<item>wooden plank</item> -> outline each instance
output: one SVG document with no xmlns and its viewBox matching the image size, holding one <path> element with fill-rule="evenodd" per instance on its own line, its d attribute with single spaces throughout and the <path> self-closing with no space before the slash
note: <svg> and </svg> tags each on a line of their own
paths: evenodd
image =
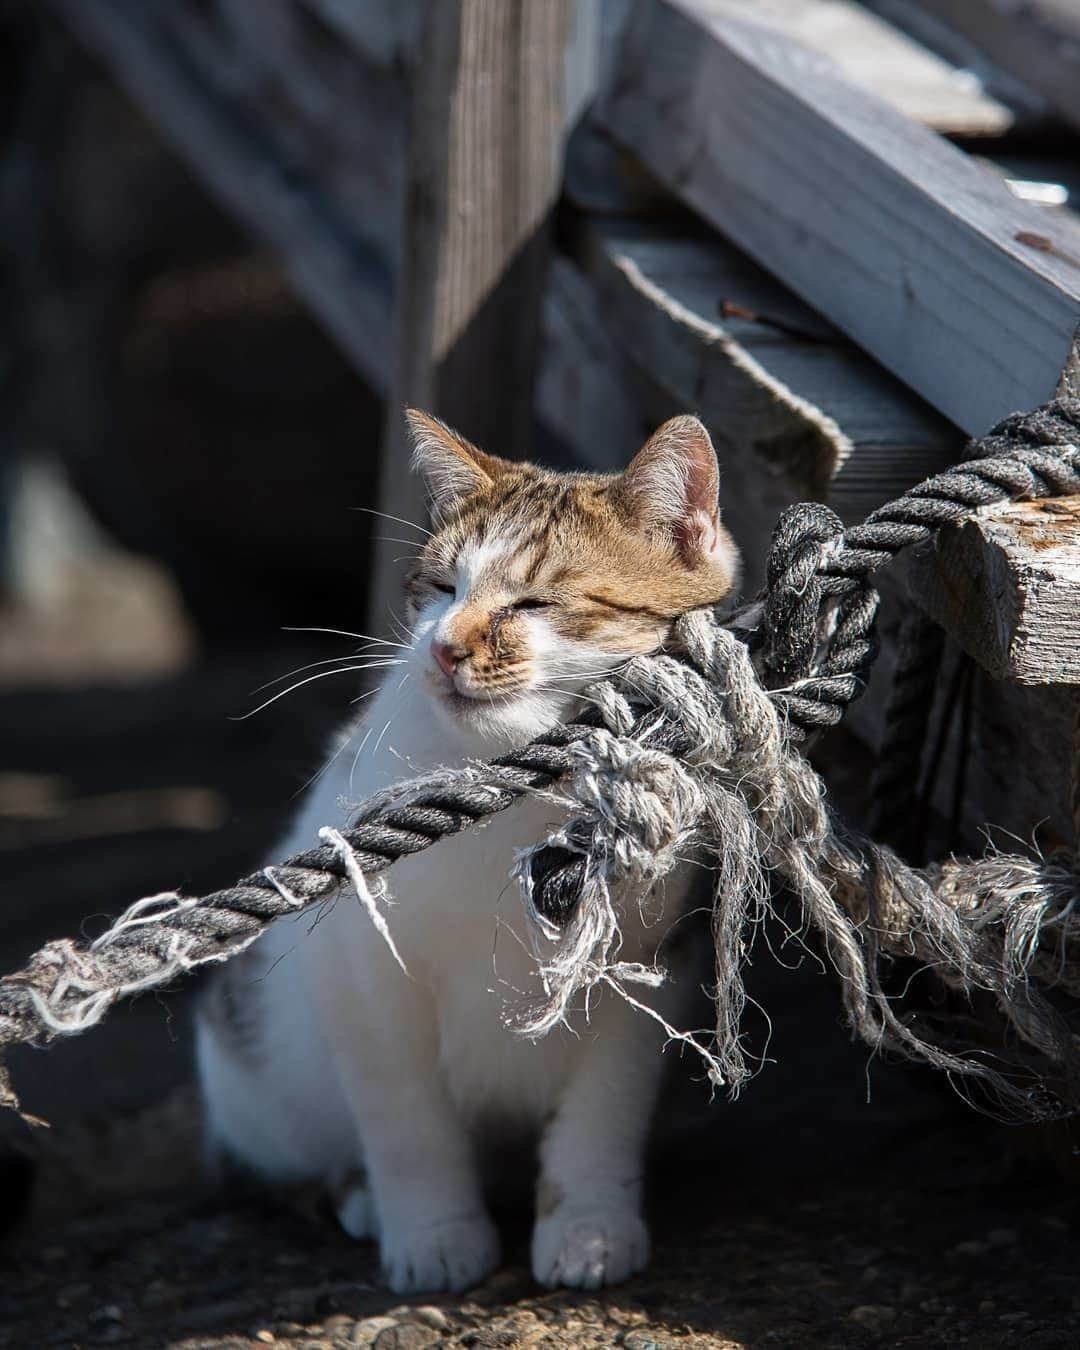
<svg viewBox="0 0 1080 1350">
<path fill-rule="evenodd" d="M 584 264 L 595 285 L 601 316 L 613 341 L 684 407 L 699 413 L 724 445 L 728 472 L 734 456 L 757 459 L 763 475 L 784 478 L 790 497 L 828 500 L 847 522 L 861 520 L 871 509 L 956 459 L 965 439 L 958 431 L 733 246 L 705 232 L 643 230 L 625 222 L 593 220 L 585 226 Z"/>
<path fill-rule="evenodd" d="M 960 526 L 942 531 L 933 545 L 918 552 L 913 559 L 913 592 L 921 606 L 967 650 L 990 675 L 1024 684 L 1080 684 L 1080 501 L 1062 499 L 1011 504 L 982 511 Z"/>
<path fill-rule="evenodd" d="M 1014 128 L 1017 118 L 1015 110 L 990 94 L 970 71 L 961 70 L 930 49 L 851 0 L 753 0 L 753 19 L 833 61 L 850 82 L 877 95 L 903 114 L 943 134 L 968 137 L 999 136 Z"/>
<path fill-rule="evenodd" d="M 541 319 L 541 345 L 536 386 L 535 411 L 538 422 L 565 467 L 605 472 L 623 469 L 652 428 L 643 426 L 638 413 L 633 374 L 598 314 L 596 289 L 572 262 L 555 253 L 549 266 Z"/>
<path fill-rule="evenodd" d="M 120 0 L 52 0 L 74 33 L 106 64 L 119 84 L 187 161 L 221 204 L 254 234 L 279 252 L 292 282 L 359 371 L 377 389 L 386 390 L 390 379 L 392 280 L 375 244 L 360 235 L 307 176 L 302 165 L 279 158 L 224 97 L 218 97 L 201 82 L 143 11 Z"/>
<path fill-rule="evenodd" d="M 995 62 L 1039 91 L 1062 118 L 1080 129 L 1080 9 L 1074 0 L 919 0 L 923 8 L 971 41 Z"/>
<path fill-rule="evenodd" d="M 745 18 L 746 10 L 721 0 L 641 0 L 628 25 L 618 70 L 601 108 L 604 121 L 671 188 L 963 429 L 977 434 L 1011 411 L 1036 406 L 1061 391 L 1080 391 L 1080 225 L 1013 198 L 1006 186 L 953 147 L 850 83 L 824 58 Z"/>
<path fill-rule="evenodd" d="M 907 33 L 926 48 L 937 53 L 952 67 L 965 73 L 991 96 L 1008 106 L 1022 125 L 1037 127 L 1053 123 L 1054 115 L 1047 100 L 1034 88 L 991 59 L 987 53 L 955 28 L 938 19 L 918 0 L 863 0 L 866 6 L 897 28 Z"/>
<path fill-rule="evenodd" d="M 403 260 L 396 319 L 396 353 L 383 456 L 379 509 L 414 520 L 423 518 L 421 485 L 408 472 L 409 451 L 401 409 L 409 403 L 437 413 L 476 443 L 494 451 L 526 451 L 532 427 L 532 397 L 544 272 L 548 256 L 550 215 L 559 194 L 564 127 L 563 92 L 565 48 L 571 30 L 572 0 L 525 1 L 444 0 L 426 9 L 410 125 Z M 384 545 L 376 555 L 372 595 L 391 594 L 396 545 Z"/>
</svg>

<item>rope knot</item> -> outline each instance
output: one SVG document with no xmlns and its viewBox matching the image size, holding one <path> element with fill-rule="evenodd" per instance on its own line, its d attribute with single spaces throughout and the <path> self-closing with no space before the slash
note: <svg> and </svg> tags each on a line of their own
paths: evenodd
<svg viewBox="0 0 1080 1350">
<path fill-rule="evenodd" d="M 665 752 L 643 748 L 637 741 L 599 730 L 574 748 L 575 771 L 570 792 L 587 818 L 590 850 L 612 862 L 621 874 L 638 879 L 661 877 L 678 861 L 676 853 L 686 846 L 705 807 L 702 790 L 677 760 Z"/>
</svg>

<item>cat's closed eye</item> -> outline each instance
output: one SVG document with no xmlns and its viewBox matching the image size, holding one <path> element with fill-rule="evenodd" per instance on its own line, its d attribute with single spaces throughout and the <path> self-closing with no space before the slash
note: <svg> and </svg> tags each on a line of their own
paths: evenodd
<svg viewBox="0 0 1080 1350">
<path fill-rule="evenodd" d="M 456 595 L 456 588 L 454 584 L 432 580 L 429 584 L 436 590 L 449 595 Z"/>
<path fill-rule="evenodd" d="M 550 608 L 553 602 L 549 600 L 538 597 L 524 597 L 513 602 L 510 607 L 515 610 L 538 610 Z"/>
</svg>

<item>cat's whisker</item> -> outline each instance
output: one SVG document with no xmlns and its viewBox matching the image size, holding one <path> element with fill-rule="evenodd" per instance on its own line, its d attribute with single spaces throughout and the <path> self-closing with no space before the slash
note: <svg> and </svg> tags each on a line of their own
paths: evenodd
<svg viewBox="0 0 1080 1350">
<path fill-rule="evenodd" d="M 325 763 L 310 776 L 304 784 L 293 796 L 293 800 L 322 779 L 352 740 L 352 733 L 343 737 L 337 748 Z M 359 697 L 365 698 L 377 691 L 373 689 Z M 355 702 L 360 700 L 351 700 Z"/>
<path fill-rule="evenodd" d="M 405 525 L 416 530 L 430 538 L 434 537 L 433 532 L 411 520 L 376 509 L 365 507 L 354 507 L 353 510 L 376 516 Z"/>
<path fill-rule="evenodd" d="M 354 789 L 354 778 L 356 769 L 361 755 L 372 733 L 373 726 L 369 726 L 366 731 L 354 755 L 349 774 L 349 792 L 351 796 Z"/>
<path fill-rule="evenodd" d="M 394 542 L 411 546 L 417 545 L 419 541 L 412 539 L 406 539 L 396 536 L 371 536 L 372 540 L 382 542 Z"/>
<path fill-rule="evenodd" d="M 301 673 L 321 666 L 333 664 L 341 661 L 355 659 L 351 657 L 343 658 L 339 656 L 309 663 L 268 681 L 251 691 L 253 695 L 261 691 Z M 373 641 L 361 647 L 353 656 L 362 657 L 366 651 L 379 644 Z"/>
<path fill-rule="evenodd" d="M 361 673 L 368 670 L 403 664 L 403 658 L 394 658 L 385 660 L 373 661 L 363 665 L 344 666 L 333 670 L 319 672 L 304 679 L 277 693 L 247 713 L 229 718 L 229 720 L 239 721 L 248 719 L 294 691 L 314 681 L 334 675 L 354 672 Z"/>
<path fill-rule="evenodd" d="M 394 629 L 402 636 L 406 638 L 411 649 L 415 644 L 415 636 L 404 621 L 402 621 L 395 611 L 388 604 L 387 611 Z"/>
<path fill-rule="evenodd" d="M 391 639 L 374 637 L 368 634 L 335 628 L 298 626 L 284 626 L 281 631 L 318 633 L 342 636 L 402 648 L 412 649 L 412 643 L 397 642 Z"/>
</svg>

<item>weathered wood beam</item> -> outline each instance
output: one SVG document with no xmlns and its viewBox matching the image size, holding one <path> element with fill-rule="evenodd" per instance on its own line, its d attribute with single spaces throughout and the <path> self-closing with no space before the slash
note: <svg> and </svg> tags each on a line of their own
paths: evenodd
<svg viewBox="0 0 1080 1350">
<path fill-rule="evenodd" d="M 1036 89 L 1061 117 L 1080 129 L 1080 9 L 1075 0 L 957 0 L 919 0 L 922 7 L 970 40 L 995 62 Z"/>
<path fill-rule="evenodd" d="M 875 94 L 911 119 L 943 134 L 968 137 L 999 136 L 1014 128 L 1018 112 L 987 92 L 970 72 L 959 70 L 941 56 L 852 0 L 753 0 L 753 19 L 833 61 L 852 83 Z"/>
<path fill-rule="evenodd" d="M 385 390 L 390 381 L 392 278 L 376 244 L 362 236 L 306 174 L 302 164 L 278 157 L 231 103 L 202 82 L 144 10 L 118 0 L 52 0 L 70 28 L 107 67 L 119 85 L 184 158 L 229 213 L 278 252 L 294 285 L 358 369 L 377 389 Z"/>
<path fill-rule="evenodd" d="M 663 182 L 952 420 L 975 434 L 1013 410 L 1032 407 L 1066 390 L 1080 391 L 1080 227 L 1064 216 L 1049 216 L 1014 198 L 1001 182 L 952 146 L 845 80 L 833 64 L 770 28 L 746 20 L 747 9 L 722 0 L 641 0 L 631 18 L 601 117 Z"/>
<path fill-rule="evenodd" d="M 641 228 L 623 221 L 591 219 L 583 227 L 582 262 L 595 287 L 599 313 L 613 342 L 683 406 L 700 414 L 722 443 L 726 474 L 745 473 L 751 461 L 764 479 L 782 478 L 789 497 L 828 500 L 847 522 L 859 520 L 871 509 L 957 458 L 965 439 L 958 430 L 866 356 L 777 281 L 723 239 L 701 230 Z"/>
<path fill-rule="evenodd" d="M 425 508 L 420 485 L 410 473 L 402 408 L 409 403 L 437 413 L 475 442 L 494 451 L 524 452 L 529 445 L 542 290 L 549 249 L 549 218 L 559 192 L 565 122 L 563 101 L 565 48 L 572 28 L 572 0 L 499 0 L 442 0 L 425 8 L 410 120 L 403 250 L 396 318 L 395 360 L 383 454 L 380 510 L 417 521 Z M 372 595 L 390 594 L 396 546 L 384 546 L 376 555 Z"/>
<path fill-rule="evenodd" d="M 1054 114 L 1048 102 L 1036 89 L 995 61 L 986 52 L 954 27 L 943 22 L 916 0 L 861 0 L 865 5 L 892 25 L 908 34 L 923 46 L 937 53 L 949 64 L 1013 110 L 1022 125 L 1037 125 L 1053 122 Z"/>
<path fill-rule="evenodd" d="M 992 676 L 1024 684 L 1080 684 L 1080 502 L 1068 498 L 1005 505 L 981 512 L 959 526 L 941 531 L 933 545 L 917 552 L 912 561 L 912 589 L 917 602 Z"/>
</svg>

